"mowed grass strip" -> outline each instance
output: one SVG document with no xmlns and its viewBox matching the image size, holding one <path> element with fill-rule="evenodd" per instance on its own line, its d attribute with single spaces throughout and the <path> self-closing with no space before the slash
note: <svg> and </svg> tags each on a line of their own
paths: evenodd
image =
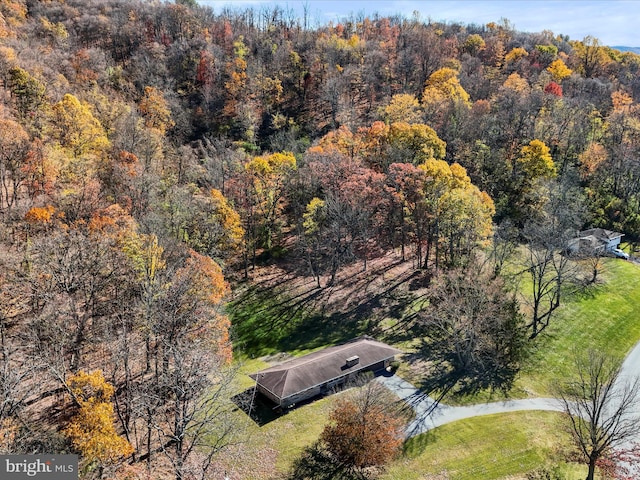
<svg viewBox="0 0 640 480">
<path fill-rule="evenodd" d="M 560 426 L 563 417 L 559 413 L 532 411 L 483 416 L 451 423 L 411 439 L 406 444 L 404 457 L 390 465 L 380 480 L 420 480 L 446 472 L 450 480 L 487 480 L 508 478 L 525 478 L 525 474 L 546 465 L 562 465 L 567 474 L 567 478 L 574 478 L 574 472 L 580 471 L 580 467 L 566 464 L 556 445 L 568 444 L 568 436 Z"/>
<path fill-rule="evenodd" d="M 570 378 L 573 374 L 574 353 L 593 349 L 609 354 L 622 360 L 640 339 L 640 266 L 620 259 L 606 258 L 603 262 L 603 269 L 599 284 L 571 298 L 567 298 L 557 311 L 548 328 L 535 341 L 533 355 L 524 367 L 520 377 L 516 384 L 517 389 L 526 391 L 530 396 L 548 396 L 553 394 L 551 386 L 557 381 Z"/>
</svg>

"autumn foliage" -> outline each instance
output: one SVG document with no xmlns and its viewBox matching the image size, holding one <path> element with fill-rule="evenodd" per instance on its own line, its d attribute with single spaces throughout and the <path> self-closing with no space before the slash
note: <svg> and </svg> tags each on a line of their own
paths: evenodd
<svg viewBox="0 0 640 480">
<path fill-rule="evenodd" d="M 556 83 L 554 82 L 550 82 L 544 89 L 545 93 L 547 93 L 558 97 L 562 97 L 562 87 Z"/>
<path fill-rule="evenodd" d="M 340 464 L 357 469 L 384 465 L 396 457 L 399 453 L 403 440 L 403 422 L 398 413 L 393 411 L 392 400 L 379 385 L 372 383 L 352 398 L 341 398 L 329 418 L 330 423 L 325 426 L 320 438 L 328 450 Z"/>
<path fill-rule="evenodd" d="M 50 223 L 55 210 L 54 206 L 48 205 L 44 207 L 32 207 L 25 215 L 25 221 L 31 224 L 45 224 Z"/>
<path fill-rule="evenodd" d="M 278 6 L 264 11 L 210 8 L 194 1 L 86 0 L 45 1 L 3 0 L 0 4 L 0 266 L 2 276 L 0 382 L 0 419 L 7 433 L 2 442 L 3 451 L 18 451 L 26 445 L 50 445 L 50 437 L 62 431 L 87 463 L 107 465 L 134 450 L 128 472 L 153 477 L 210 477 L 214 453 L 203 455 L 202 444 L 224 448 L 228 430 L 217 428 L 217 412 L 202 416 L 203 405 L 233 362 L 232 355 L 272 339 L 232 343 L 231 318 L 242 323 L 235 300 L 268 277 L 312 283 L 318 299 L 360 275 L 374 276 L 379 263 L 391 258 L 411 279 L 409 292 L 401 291 L 409 282 L 394 282 L 388 298 L 376 297 L 376 308 L 405 312 L 405 297 L 451 270 L 467 270 L 475 258 L 485 257 L 502 221 L 510 224 L 521 241 L 526 225 L 546 217 L 554 188 L 578 203 L 570 232 L 592 224 L 623 233 L 630 242 L 640 239 L 640 122 L 639 55 L 607 47 L 591 36 L 577 41 L 553 32 L 519 33 L 507 21 L 481 26 L 379 15 L 324 24 L 296 17 Z M 396 446 L 393 420 L 378 432 L 366 430 L 369 444 L 389 442 L 363 452 L 385 457 L 363 458 L 343 438 L 355 438 L 361 404 L 350 398 L 337 410 L 325 436 L 333 451 L 358 468 L 389 460 Z M 78 402 L 70 422 L 63 408 L 68 400 L 49 394 L 64 389 Z M 268 326 L 269 335 L 290 324 L 286 307 L 278 321 Z M 320 315 L 308 337 L 334 325 Z M 312 311 L 302 296 L 293 317 Z M 373 408 L 367 415 L 381 424 L 386 414 Z M 105 374 L 90 373 L 99 364 Z"/>
<path fill-rule="evenodd" d="M 101 465 L 113 463 L 131 454 L 134 450 L 127 440 L 118 435 L 114 426 L 115 417 L 112 399 L 114 392 L 114 387 L 107 382 L 99 369 L 89 373 L 82 371 L 68 379 L 68 387 L 73 399 L 78 405 L 77 411 L 64 431 L 74 447 L 80 452 L 87 463 L 96 462 Z"/>
</svg>

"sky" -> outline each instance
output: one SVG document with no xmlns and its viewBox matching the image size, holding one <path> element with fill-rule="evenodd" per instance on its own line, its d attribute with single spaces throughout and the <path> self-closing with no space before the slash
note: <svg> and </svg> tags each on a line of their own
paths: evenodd
<svg viewBox="0 0 640 480">
<path fill-rule="evenodd" d="M 198 0 L 201 4 L 211 6 L 217 14 L 225 7 L 241 9 L 252 8 L 259 11 L 277 4 L 287 11 L 291 10 L 301 18 L 306 4 L 311 26 L 331 22 L 336 23 L 351 14 L 371 15 L 378 12 L 381 16 L 396 15 L 411 17 L 416 10 L 423 20 L 480 25 L 507 19 L 515 30 L 529 32 L 539 32 L 549 30 L 556 34 L 568 35 L 572 40 L 581 40 L 588 35 L 598 38 L 602 44 L 612 46 L 640 47 L 640 0 Z"/>
</svg>

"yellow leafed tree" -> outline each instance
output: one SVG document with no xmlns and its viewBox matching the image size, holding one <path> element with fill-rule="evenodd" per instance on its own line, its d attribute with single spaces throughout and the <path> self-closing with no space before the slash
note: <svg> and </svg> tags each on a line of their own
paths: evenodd
<svg viewBox="0 0 640 480">
<path fill-rule="evenodd" d="M 522 147 L 520 156 L 517 161 L 519 168 L 527 178 L 531 180 L 542 177 L 548 178 L 552 178 L 556 176 L 556 167 L 552 158 L 549 147 L 543 142 L 539 140 L 532 140 L 529 144 Z"/>
<path fill-rule="evenodd" d="M 52 135 L 75 159 L 87 154 L 93 154 L 98 156 L 109 148 L 109 141 L 101 124 L 93 115 L 88 105 L 81 103 L 74 95 L 66 94 L 61 101 L 55 104 L 52 109 Z"/>
<path fill-rule="evenodd" d="M 513 73 L 504 81 L 503 87 L 523 94 L 529 92 L 530 88 L 528 81 L 524 78 L 523 78 L 517 73 Z"/>
<path fill-rule="evenodd" d="M 382 113 L 386 122 L 391 123 L 397 122 L 418 123 L 421 121 L 422 115 L 421 108 L 418 100 L 414 95 L 408 94 L 398 94 L 393 96 L 388 105 L 382 109 Z"/>
<path fill-rule="evenodd" d="M 278 232 L 280 227 L 280 213 L 283 207 L 283 195 L 286 178 L 297 168 L 295 157 L 290 151 L 262 156 L 253 157 L 245 166 L 246 172 L 251 176 L 252 184 L 252 195 L 254 196 L 259 217 L 261 243 L 268 250 L 272 248 L 274 237 Z"/>
<path fill-rule="evenodd" d="M 415 164 L 419 164 L 430 159 L 440 159 L 444 158 L 446 151 L 446 143 L 438 137 L 434 129 L 424 124 L 408 124 L 404 122 L 396 122 L 390 126 L 388 137 L 388 142 L 391 150 L 395 150 L 395 156 L 393 151 L 388 152 L 394 161 L 402 161 L 403 157 L 407 161 Z"/>
<path fill-rule="evenodd" d="M 163 95 L 156 87 L 145 86 L 144 94 L 138 105 L 139 110 L 144 119 L 146 126 L 155 130 L 164 135 L 167 129 L 173 127 L 174 123 L 171 118 L 171 112 Z"/>
<path fill-rule="evenodd" d="M 573 70 L 569 69 L 561 59 L 557 59 L 551 63 L 547 69 L 551 74 L 553 78 L 556 82 L 560 82 L 565 78 L 571 75 L 572 71 Z"/>
<path fill-rule="evenodd" d="M 417 167 L 425 172 L 427 180 L 424 185 L 423 189 L 429 212 L 433 222 L 438 224 L 438 230 L 436 238 L 431 238 L 428 242 L 434 244 L 436 252 L 436 269 L 442 256 L 450 265 L 458 264 L 464 256 L 469 254 L 478 244 L 482 244 L 490 235 L 492 230 L 492 219 L 495 212 L 495 207 L 492 199 L 486 193 L 479 190 L 477 186 L 473 185 L 465 169 L 457 163 L 450 165 L 442 160 L 432 159 Z M 427 261 L 429 258 L 429 251 L 427 251 Z"/>
<path fill-rule="evenodd" d="M 90 373 L 82 371 L 69 378 L 68 385 L 70 391 L 79 408 L 64 431 L 65 435 L 70 439 L 74 447 L 88 464 L 95 463 L 101 468 L 131 454 L 134 450 L 130 443 L 116 432 L 114 425 L 114 409 L 110 399 L 114 393 L 114 387 L 105 380 L 102 371 L 96 370 Z"/>
<path fill-rule="evenodd" d="M 468 105 L 470 99 L 469 95 L 460 84 L 456 71 L 450 68 L 441 68 L 429 76 L 423 94 L 422 102 L 425 107 L 433 105 L 438 105 L 446 101 L 457 102 L 461 102 Z"/>
<path fill-rule="evenodd" d="M 221 250 L 225 252 L 235 252 L 239 251 L 242 245 L 244 237 L 244 232 L 239 214 L 234 210 L 232 206 L 220 191 L 214 188 L 210 192 L 211 201 L 214 209 L 213 217 L 219 222 L 223 232 L 219 240 Z"/>
<path fill-rule="evenodd" d="M 528 56 L 528 53 L 524 48 L 520 47 L 516 47 L 506 54 L 505 58 L 505 62 L 510 63 L 515 63 L 521 59 Z"/>
</svg>

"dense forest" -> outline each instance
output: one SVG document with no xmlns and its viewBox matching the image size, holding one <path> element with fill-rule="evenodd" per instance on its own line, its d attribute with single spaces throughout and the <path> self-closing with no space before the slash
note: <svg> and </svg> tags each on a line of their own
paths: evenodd
<svg viewBox="0 0 640 480">
<path fill-rule="evenodd" d="M 218 451 L 235 442 L 231 408 L 222 400 L 233 387 L 233 328 L 223 308 L 234 283 L 250 282 L 256 268 L 286 259 L 293 272 L 313 278 L 319 290 L 346 281 L 340 274 L 348 267 L 366 270 L 370 262 L 392 250 L 415 271 L 448 276 L 431 293 L 432 304 L 446 311 L 464 286 L 486 285 L 492 307 L 490 331 L 503 333 L 487 347 L 487 355 L 509 351 L 497 363 L 511 370 L 517 361 L 513 342 L 533 341 L 548 325 L 573 265 L 553 254 L 581 229 L 592 226 L 623 232 L 627 241 L 640 240 L 640 55 L 614 50 L 589 37 L 577 41 L 549 31 L 522 34 L 504 20 L 480 26 L 430 22 L 418 17 L 354 17 L 317 27 L 281 8 L 214 11 L 189 0 L 170 2 L 118 0 L 0 0 L 0 453 L 73 452 L 81 455 L 82 478 L 210 478 Z M 533 313 L 523 319 L 500 276 L 505 256 L 519 245 L 527 248 L 534 291 Z M 479 255 L 492 258 L 491 272 L 477 273 Z M 518 339 L 516 320 L 522 321 L 526 339 Z M 451 338 L 432 338 L 446 347 Z"/>
</svg>

